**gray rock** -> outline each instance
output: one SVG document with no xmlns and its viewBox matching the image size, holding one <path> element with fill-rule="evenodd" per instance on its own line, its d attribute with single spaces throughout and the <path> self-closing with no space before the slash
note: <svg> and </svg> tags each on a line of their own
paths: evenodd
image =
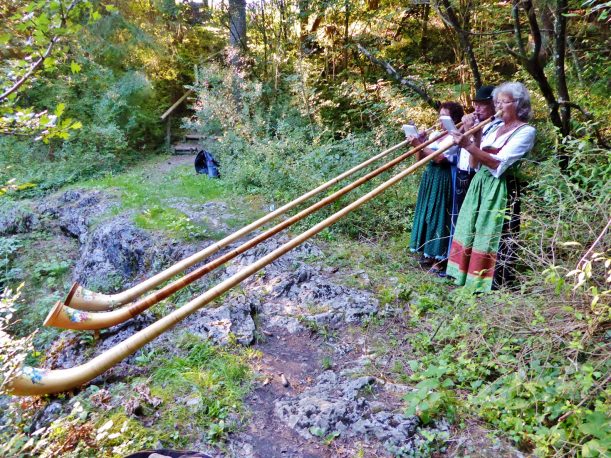
<svg viewBox="0 0 611 458">
<path fill-rule="evenodd" d="M 293 334 L 304 330 L 304 324 L 311 323 L 319 327 L 337 329 L 344 323 L 359 322 L 362 318 L 378 312 L 380 304 L 372 293 L 334 283 L 332 274 L 323 268 L 305 263 L 312 258 L 320 257 L 321 252 L 315 245 L 306 242 L 268 265 L 258 273 L 245 280 L 241 285 L 248 296 L 260 298 L 261 305 L 257 311 L 261 319 L 262 325 L 267 328 L 282 328 Z M 225 269 L 223 278 L 227 278 L 274 250 L 287 241 L 289 237 L 281 237 L 260 244 L 235 259 L 230 266 Z"/>
<path fill-rule="evenodd" d="M 231 342 L 233 335 L 237 342 L 243 345 L 249 345 L 254 341 L 255 331 L 255 324 L 252 317 L 258 303 L 241 295 L 227 299 L 223 305 L 217 308 L 204 308 L 195 313 L 188 319 L 186 329 L 192 333 L 209 339 L 218 344 L 225 345 Z"/>
<path fill-rule="evenodd" d="M 139 275 L 149 271 L 153 260 L 153 240 L 151 234 L 135 227 L 130 219 L 122 216 L 106 222 L 95 229 L 81 248 L 81 255 L 73 273 L 75 280 L 86 286 L 101 288 L 107 291 L 127 283 Z"/>
<path fill-rule="evenodd" d="M 322 251 L 317 247 L 309 242 L 305 242 L 274 261 L 265 267 L 265 274 L 272 276 L 278 273 L 285 273 L 288 271 L 293 271 L 300 265 L 299 262 L 305 258 L 322 256 Z M 226 270 L 226 276 L 231 276 L 244 267 L 252 263 L 275 250 L 291 239 L 287 237 L 277 237 L 261 243 L 236 258 L 231 265 Z"/>
<path fill-rule="evenodd" d="M 319 276 L 311 281 L 304 284 L 300 289 L 297 299 L 302 303 L 312 303 L 325 304 L 331 309 L 330 313 L 342 321 L 349 323 L 359 322 L 362 317 L 370 315 L 378 311 L 378 301 L 371 293 L 334 284 L 322 276 Z"/>
<path fill-rule="evenodd" d="M 418 417 L 407 417 L 401 414 L 393 413 L 386 411 L 377 411 L 368 418 L 360 419 L 353 425 L 352 429 L 355 435 L 360 435 L 371 438 L 375 438 L 386 445 L 391 445 L 395 446 L 407 442 L 416 433 L 419 423 Z M 379 406 L 376 406 L 375 410 L 379 410 Z"/>
<path fill-rule="evenodd" d="M 295 334 L 304 330 L 305 328 L 299 321 L 297 318 L 278 315 L 276 314 L 271 314 L 266 317 L 266 328 L 279 328 L 284 329 L 291 334 Z"/>
<path fill-rule="evenodd" d="M 59 417 L 62 411 L 62 405 L 59 401 L 55 401 L 47 405 L 44 409 L 39 411 L 35 416 L 33 421 L 30 427 L 30 432 L 32 433 L 40 429 L 48 426 L 55 420 Z"/>
<path fill-rule="evenodd" d="M 217 201 L 210 201 L 202 204 L 184 201 L 184 199 L 174 198 L 167 201 L 169 206 L 180 211 L 186 215 L 189 219 L 195 223 L 203 224 L 213 233 L 221 234 L 230 232 L 228 221 L 235 217 L 226 203 Z"/>
<path fill-rule="evenodd" d="M 343 323 L 350 323 L 359 322 L 362 318 L 377 313 L 379 306 L 378 300 L 369 292 L 343 286 L 334 283 L 332 278 L 322 272 L 310 266 L 303 265 L 293 272 L 278 272 L 269 287 L 271 294 L 263 300 L 262 314 L 275 318 L 279 315 L 299 316 L 315 323 L 320 326 L 327 326 L 331 328 L 337 328 Z"/>
<path fill-rule="evenodd" d="M 145 312 L 132 319 L 103 331 L 100 334 L 99 339 L 95 339 L 83 338 L 83 332 L 64 332 L 60 338 L 54 341 L 48 353 L 53 355 L 53 359 L 48 361 L 54 369 L 70 368 L 84 363 L 88 361 L 94 356 L 98 355 L 124 341 L 129 337 L 138 331 L 151 324 L 154 320 L 153 316 L 149 313 Z M 123 360 L 122 364 L 129 364 L 138 353 L 138 352 Z M 91 347 L 94 346 L 93 353 Z"/>
<path fill-rule="evenodd" d="M 66 235 L 78 239 L 81 246 L 81 256 L 73 272 L 73 279 L 86 286 L 108 292 L 127 287 L 140 279 L 196 252 L 213 242 L 207 241 L 194 245 L 169 240 L 136 227 L 130 215 L 126 214 L 98 223 L 96 227 L 92 227 L 95 219 L 109 210 L 115 203 L 115 198 L 96 190 L 71 190 L 48 199 L 38 206 L 38 211 L 58 224 L 59 229 Z"/>
<path fill-rule="evenodd" d="M 314 432 L 320 435 L 324 435 L 335 432 L 351 435 L 350 427 L 357 422 L 367 409 L 367 402 L 364 398 L 359 396 L 359 390 L 375 381 L 372 377 L 362 377 L 347 383 L 344 379 L 339 379 L 333 371 L 325 371 L 317 379 L 317 384 L 311 389 L 292 399 L 280 400 L 275 402 L 274 414 L 304 438 L 311 438 Z"/>
<path fill-rule="evenodd" d="M 9 419 L 9 415 L 7 414 L 9 407 L 11 403 L 11 397 L 6 395 L 0 395 L 0 434 L 9 427 L 7 423 Z"/>
<path fill-rule="evenodd" d="M 340 376 L 331 371 L 325 371 L 318 377 L 314 386 L 295 397 L 275 401 L 274 414 L 304 438 L 311 438 L 315 435 L 323 437 L 335 432 L 346 437 L 358 437 L 368 440 L 380 441 L 388 448 L 404 447 L 412 450 L 420 422 L 417 416 L 409 417 L 399 413 L 390 411 L 383 403 L 370 399 L 364 395 L 363 390 L 374 385 L 377 381 L 372 377 L 362 377 L 351 379 Z"/>
<path fill-rule="evenodd" d="M 110 209 L 115 203 L 114 198 L 97 190 L 70 190 L 58 196 L 53 196 L 40 203 L 37 210 L 42 214 L 58 221 L 59 228 L 66 236 L 77 238 L 81 244 L 85 243 L 88 235 L 89 229 L 94 219 L 99 217 Z"/>
<path fill-rule="evenodd" d="M 7 199 L 2 199 L 0 202 L 0 236 L 14 235 L 20 233 L 27 233 L 32 231 L 38 229 L 40 225 L 40 221 L 38 217 L 31 209 L 24 205 Z"/>
</svg>

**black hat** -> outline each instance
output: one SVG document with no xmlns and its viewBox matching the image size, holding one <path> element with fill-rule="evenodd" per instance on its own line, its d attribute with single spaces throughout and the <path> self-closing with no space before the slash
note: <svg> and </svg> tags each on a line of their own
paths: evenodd
<svg viewBox="0 0 611 458">
<path fill-rule="evenodd" d="M 476 91 L 476 93 L 474 98 L 473 101 L 478 102 L 483 102 L 492 100 L 492 93 L 495 88 L 494 86 L 488 85 L 487 85 L 479 87 Z"/>
</svg>

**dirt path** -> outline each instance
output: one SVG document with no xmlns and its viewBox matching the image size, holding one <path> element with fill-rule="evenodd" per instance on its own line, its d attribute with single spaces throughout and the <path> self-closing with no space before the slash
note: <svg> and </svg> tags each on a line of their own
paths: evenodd
<svg viewBox="0 0 611 458">
<path fill-rule="evenodd" d="M 268 336 L 264 342 L 254 347 L 263 353 L 260 365 L 257 369 L 261 380 L 246 401 L 246 408 L 251 411 L 252 419 L 248 422 L 246 430 L 235 437 L 236 442 L 250 443 L 252 456 L 272 458 L 290 457 L 298 458 L 330 457 L 334 455 L 323 449 L 316 440 L 307 441 L 280 422 L 274 414 L 274 402 L 284 396 L 293 395 L 302 391 L 320 371 L 321 350 L 305 332 L 297 335 L 279 334 Z"/>
<path fill-rule="evenodd" d="M 159 174 L 164 174 L 170 171 L 179 166 L 189 165 L 194 167 L 195 155 L 173 155 L 160 162 L 152 170 Z"/>
</svg>

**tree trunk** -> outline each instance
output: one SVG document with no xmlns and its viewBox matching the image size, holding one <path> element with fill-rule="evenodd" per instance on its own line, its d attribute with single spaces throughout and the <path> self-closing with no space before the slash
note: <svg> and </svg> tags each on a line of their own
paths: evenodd
<svg viewBox="0 0 611 458">
<path fill-rule="evenodd" d="M 476 89 L 482 85 L 481 76 L 476 58 L 468 32 L 469 24 L 470 11 L 466 11 L 464 15 L 465 19 L 465 23 L 461 24 L 455 11 L 449 0 L 439 0 L 445 11 L 444 13 L 438 8 L 437 10 L 443 20 L 451 26 L 456 33 L 463 51 L 465 54 L 471 71 L 474 83 Z"/>
<path fill-rule="evenodd" d="M 299 0 L 298 3 L 299 13 L 298 11 L 300 30 L 299 32 L 300 48 L 303 53 L 303 51 L 307 41 L 308 33 L 307 27 L 309 19 L 309 0 Z"/>
<path fill-rule="evenodd" d="M 373 63 L 385 69 L 385 71 L 402 85 L 406 86 L 412 91 L 419 95 L 427 104 L 437 110 L 439 109 L 440 103 L 439 101 L 434 99 L 427 93 L 426 89 L 422 87 L 415 81 L 409 78 L 402 77 L 396 69 L 389 63 L 377 58 L 361 45 L 357 43 L 357 49 L 369 59 Z"/>
<path fill-rule="evenodd" d="M 583 68 L 579 60 L 579 56 L 578 56 L 574 38 L 569 38 L 567 35 L 567 44 L 571 57 L 576 76 L 582 88 L 585 84 L 583 73 Z"/>
<path fill-rule="evenodd" d="M 269 56 L 268 58 L 269 53 L 268 48 L 269 50 L 269 42 L 267 34 L 266 18 L 265 9 L 265 1 L 261 0 L 260 4 L 261 10 L 261 29 L 263 41 L 264 59 L 263 65 L 263 69 L 264 79 L 267 80 L 268 76 L 268 68 Z"/>
<path fill-rule="evenodd" d="M 229 40 L 230 46 L 236 48 L 241 53 L 245 53 L 247 49 L 247 38 L 246 34 L 247 30 L 246 25 L 246 0 L 229 0 L 229 27 L 230 31 Z"/>
<path fill-rule="evenodd" d="M 570 109 L 570 98 L 566 80 L 565 64 L 566 48 L 566 28 L 568 8 L 568 0 L 557 0 L 556 15 L 554 26 L 554 40 L 555 44 L 554 55 L 554 61 L 556 81 L 560 106 L 561 128 L 562 135 L 565 136 L 570 133 L 570 120 L 571 116 Z"/>
<path fill-rule="evenodd" d="M 343 52 L 342 65 L 342 69 L 347 69 L 348 65 L 348 55 L 349 33 L 350 9 L 350 0 L 345 0 L 345 14 L 344 29 Z"/>
<path fill-rule="evenodd" d="M 421 33 L 420 43 L 419 45 L 422 53 L 425 54 L 427 49 L 427 42 L 428 38 L 427 34 L 428 30 L 428 26 L 430 11 L 430 4 L 425 4 L 423 10 Z"/>
</svg>

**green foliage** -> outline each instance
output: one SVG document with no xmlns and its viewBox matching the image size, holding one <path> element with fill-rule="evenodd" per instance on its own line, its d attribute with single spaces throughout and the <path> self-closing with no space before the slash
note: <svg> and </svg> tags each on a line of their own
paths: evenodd
<svg viewBox="0 0 611 458">
<path fill-rule="evenodd" d="M 183 213 L 174 209 L 155 206 L 146 209 L 135 217 L 135 221 L 138 226 L 145 229 L 154 230 L 165 229 L 175 236 L 185 239 L 202 238 L 208 236 L 206 228 L 193 224 L 189 218 Z"/>
<path fill-rule="evenodd" d="M 132 2 L 103 5 L 94 2 L 57 0 L 22 4 L 11 0 L 0 8 L 5 21 L 0 25 L 0 42 L 5 50 L 0 68 L 0 93 L 21 77 L 45 51 L 51 40 L 56 40 L 51 53 L 19 90 L 0 102 L 0 132 L 14 136 L 0 138 L 0 193 L 19 190 L 23 186 L 37 185 L 36 191 L 27 191 L 26 196 L 54 189 L 81 179 L 121 169 L 124 165 L 163 148 L 164 125 L 158 117 L 184 92 L 183 84 L 192 81 L 193 65 L 203 50 L 219 49 L 217 34 L 202 26 L 184 27 L 191 19 L 191 6 L 159 3 L 145 7 Z"/>
<path fill-rule="evenodd" d="M 59 260 L 53 260 L 49 261 L 44 261 L 35 265 L 32 273 L 31 280 L 35 283 L 39 284 L 45 282 L 49 286 L 53 285 L 67 273 L 72 264 L 71 262 Z"/>
<path fill-rule="evenodd" d="M 18 268 L 15 267 L 13 261 L 21 248 L 23 247 L 23 243 L 15 237 L 2 237 L 0 240 L 0 286 L 6 286 L 16 281 L 21 274 Z"/>
<path fill-rule="evenodd" d="M 184 166 L 178 167 L 167 173 L 153 172 L 149 169 L 159 163 L 158 159 L 136 171 L 115 175 L 109 174 L 104 177 L 80 183 L 79 186 L 116 190 L 122 199 L 120 205 L 112 209 L 113 214 L 134 209 L 134 219 L 137 225 L 145 229 L 165 231 L 172 236 L 188 240 L 206 238 L 219 239 L 225 234 L 216 228 L 209 221 L 191 219 L 185 212 L 169 206 L 170 202 L 177 207 L 199 206 L 204 202 L 215 201 L 223 198 L 231 203 L 229 210 L 238 216 L 223 222 L 232 227 L 241 226 L 257 217 L 258 211 L 246 202 L 231 197 L 228 184 L 223 180 L 216 180 L 194 173 L 192 167 Z"/>
<path fill-rule="evenodd" d="M 447 361 L 440 361 L 440 366 L 429 366 L 425 372 L 420 375 L 423 377 L 433 377 L 422 380 L 415 386 L 415 390 L 403 397 L 407 404 L 406 415 L 418 415 L 424 424 L 428 424 L 437 416 L 441 414 L 452 419 L 454 418 L 456 402 L 454 392 L 450 389 L 455 385 L 451 378 L 444 378 L 446 370 Z"/>
<path fill-rule="evenodd" d="M 227 422 L 228 413 L 239 411 L 242 399 L 248 390 L 249 371 L 243 359 L 226 351 L 216 348 L 206 341 L 201 341 L 193 336 L 186 336 L 178 346 L 187 353 L 187 357 L 176 357 L 169 360 L 155 370 L 152 376 L 153 384 L 152 393 L 170 403 L 179 395 L 192 401 L 186 406 L 177 406 L 167 412 L 161 421 L 169 425 L 175 425 L 177 420 L 182 418 L 181 424 L 187 434 L 194 434 L 190 431 L 193 426 L 208 429 L 208 439 L 213 442 L 221 440 L 236 426 Z"/>
<path fill-rule="evenodd" d="M 329 356 L 324 356 L 321 361 L 321 366 L 323 370 L 328 370 L 332 369 L 333 365 L 333 361 L 331 357 Z"/>
<path fill-rule="evenodd" d="M 9 328 L 12 321 L 15 310 L 15 305 L 19 298 L 24 284 L 22 283 L 16 290 L 6 289 L 0 295 L 0 380 L 0 392 L 4 392 L 11 379 L 20 369 L 28 353 L 32 351 L 34 335 L 31 334 L 21 338 L 15 338 L 9 334 Z"/>
<path fill-rule="evenodd" d="M 109 170 L 118 169 L 121 165 L 115 161 L 113 151 L 125 144 L 115 136 L 116 130 L 110 127 L 98 130 L 92 129 L 100 137 L 92 137 L 90 132 L 84 133 L 81 141 L 80 133 L 69 141 L 62 144 L 59 150 L 55 152 L 56 161 L 50 161 L 48 147 L 40 143 L 28 143 L 11 138 L 0 138 L 0 182 L 8 182 L 15 179 L 20 184 L 19 189 L 12 189 L 8 191 L 20 197 L 29 197 L 54 190 L 65 185 Z"/>
<path fill-rule="evenodd" d="M 163 447 L 179 449 L 204 439 L 212 443 L 222 442 L 237 426 L 232 416 L 241 414 L 243 398 L 248 391 L 251 375 L 246 362 L 256 356 L 253 352 L 218 348 L 192 335 L 182 335 L 170 354 L 168 349 L 138 354 L 136 360 L 154 369 L 150 379 L 134 379 L 111 385 L 107 390 L 91 385 L 64 403 L 56 419 L 29 440 L 27 434 L 34 410 L 32 402 L 40 404 L 43 400 L 12 402 L 6 412 L 7 428 L 0 432 L 0 452 L 5 456 L 17 456 L 27 454 L 44 457 L 59 456 L 91 456 L 120 457 L 139 450 Z"/>
<path fill-rule="evenodd" d="M 500 431 L 522 448 L 539 456 L 604 456 L 608 455 L 609 393 L 608 323 L 611 317 L 608 299 L 611 276 L 609 256 L 595 251 L 573 273 L 558 267 L 549 271 L 546 280 L 523 276 L 522 291 L 502 291 L 476 296 L 466 288 L 449 291 L 446 285 L 432 282 L 428 276 L 413 269 L 401 243 L 384 245 L 342 240 L 327 247 L 331 254 L 327 259 L 331 264 L 365 270 L 372 281 L 383 286 L 383 295 L 395 309 L 395 315 L 366 322 L 363 327 L 370 339 L 367 346 L 373 349 L 371 375 L 383 373 L 391 381 L 411 384 L 414 389 L 405 396 L 406 413 L 419 415 L 425 423 L 442 417 L 453 418 L 457 426 L 473 417 L 486 420 L 492 430 Z M 561 246 L 558 242 L 556 262 L 576 263 L 585 251 L 581 244 Z M 590 422 L 605 426 L 599 429 L 581 426 Z M 438 449 L 444 439 L 430 443 L 432 450 Z M 577 235 L 576 227 L 566 229 Z M 598 230 L 588 237 L 594 241 Z M 394 267 L 399 259 L 403 269 Z M 606 220 L 597 227 L 602 231 Z"/>
<path fill-rule="evenodd" d="M 62 38 L 21 90 L 0 102 L 1 133 L 35 134 L 48 143 L 20 137 L 0 137 L 0 195 L 32 196 L 89 178 L 87 185 L 118 189 L 122 200 L 119 211 L 130 209 L 139 227 L 165 231 L 186 239 L 216 236 L 206 224 L 192 222 L 184 211 L 168 208 L 166 199 L 200 202 L 229 196 L 227 190 L 254 195 L 275 208 L 400 140 L 399 124 L 412 120 L 422 127 L 433 125 L 435 113 L 419 104 L 411 91 L 389 82 L 384 70 L 358 57 L 352 43 L 361 42 L 439 99 L 458 99 L 467 103 L 472 90 L 461 46 L 432 12 L 427 22 L 422 5 L 397 6 L 391 2 L 311 2 L 305 10 L 264 2 L 265 13 L 249 17 L 250 54 L 246 66 L 238 72 L 210 63 L 224 44 L 226 33 L 216 9 L 196 18 L 187 2 L 118 2 L 103 5 L 84 1 L 63 20 L 59 1 L 9 2 L 2 3 L 0 87 L 8 88 L 43 54 L 53 35 Z M 419 179 L 411 177 L 322 233 L 318 240 L 344 245 L 324 261 L 334 266 L 367 268 L 383 305 L 401 306 L 402 327 L 394 328 L 388 315 L 368 318 L 364 330 L 384 329 L 390 335 L 379 351 L 405 350 L 405 358 L 393 356 L 391 374 L 416 387 L 405 399 L 407 411 L 427 421 L 465 411 L 482 418 L 537 455 L 604 456 L 609 453 L 608 402 L 609 242 L 604 232 L 610 204 L 611 164 L 607 150 L 596 147 L 595 129 L 608 136 L 609 117 L 607 32 L 608 3 L 581 2 L 586 14 L 569 13 L 568 70 L 571 101 L 589 109 L 593 122 L 574 113 L 572 133 L 562 145 L 546 117 L 548 109 L 530 75 L 507 58 L 506 44 L 511 44 L 510 4 L 478 3 L 470 31 L 496 34 L 471 36 L 486 84 L 509 78 L 523 80 L 532 90 L 539 141 L 524 174 L 528 187 L 523 206 L 521 277 L 516 294 L 473 297 L 469 291 L 448 292 L 409 267 L 405 248 Z M 179 446 L 197 435 L 196 428 L 175 429 L 175 420 L 203 427 L 209 441 L 219 441 L 235 428 L 230 413 L 239 412 L 244 379 L 239 356 L 192 341 L 167 360 L 155 351 L 138 353 L 135 364 L 153 366 L 152 395 L 138 394 L 135 386 L 116 386 L 118 397 L 126 393 L 141 400 L 146 415 L 157 413 L 154 398 L 163 399 L 158 428 L 145 428 L 117 405 L 103 411 L 94 402 L 96 392 L 87 392 L 28 448 L 24 432 L 33 419 L 27 408 L 9 412 L 11 436 L 3 432 L 1 454 L 66 455 L 117 455 L 161 443 Z M 169 178 L 142 172 L 118 176 L 115 172 L 161 148 L 163 126 L 158 117 L 193 81 L 192 68 L 198 63 L 196 115 L 182 124 L 210 136 L 211 151 L 221 159 L 223 181 L 206 180 L 182 169 Z M 37 327 L 60 290 L 70 264 L 61 256 L 37 257 L 25 237 L 0 238 L 0 283 L 13 284 L 27 278 L 26 304 L 12 304 L 19 319 L 17 336 Z M 361 195 L 390 174 L 385 174 L 295 228 L 307 228 Z M 447 437 L 429 435 L 420 444 L 415 456 L 431 455 Z M 305 324 L 324 338 L 337 337 L 329 328 L 308 320 Z M 257 212 L 240 206 L 234 225 L 241 225 Z M 558 169 L 559 152 L 571 158 L 567 171 Z M 298 38 L 293 26 L 302 19 L 309 32 Z M 191 405 L 174 405 L 174 392 L 193 401 Z M 55 335 L 44 330 L 36 340 L 47 345 Z M 320 438 L 331 444 L 334 432 Z"/>
<path fill-rule="evenodd" d="M 313 436 L 317 437 L 322 441 L 324 445 L 329 446 L 336 438 L 340 436 L 340 434 L 338 431 L 334 431 L 326 433 L 324 429 L 317 427 L 312 426 L 309 431 Z"/>
<path fill-rule="evenodd" d="M 51 72 L 57 69 L 59 62 L 68 48 L 66 41 L 75 39 L 85 23 L 93 24 L 100 16 L 90 1 L 76 1 L 66 4 L 61 0 L 29 2 L 26 6 L 10 1 L 0 8 L 3 19 L 0 29 L 0 43 L 9 50 L 9 58 L 5 59 L 0 67 L 0 131 L 4 134 L 38 134 L 46 142 L 54 138 L 67 139 L 71 130 L 80 129 L 82 124 L 69 118 L 61 118 L 66 106 L 62 102 L 54 104 L 53 114 L 48 114 L 47 110 L 36 113 L 32 107 L 21 108 L 18 94 L 26 89 L 36 72 Z M 81 69 L 73 62 L 70 66 L 73 73 L 77 73 Z"/>
<path fill-rule="evenodd" d="M 283 203 L 304 193 L 382 150 L 391 142 L 398 142 L 397 134 L 382 126 L 371 132 L 344 134 L 335 141 L 325 127 L 312 124 L 302 117 L 300 111 L 283 98 L 270 101 L 264 89 L 257 84 L 233 78 L 230 72 L 211 66 L 202 70 L 199 80 L 207 83 L 197 87 L 198 99 L 196 106 L 197 121 L 185 124 L 205 134 L 223 134 L 215 147 L 221 162 L 224 179 L 243 192 L 261 194 L 273 202 Z M 410 212 L 406 207 L 406 202 L 413 201 L 415 192 L 413 184 L 405 184 L 396 187 L 365 207 L 337 223 L 335 229 L 355 237 L 365 231 L 383 235 L 409 228 Z M 316 216 L 308 218 L 300 227 L 310 226 L 372 188 L 374 184 L 368 183 Z M 235 101 L 232 89 L 237 84 L 241 95 L 239 107 Z"/>
<path fill-rule="evenodd" d="M 414 391 L 406 395 L 407 413 L 419 415 L 425 423 L 440 415 L 452 417 L 456 415 L 458 404 L 464 410 L 476 413 L 498 428 L 502 429 L 516 442 L 542 456 L 578 448 L 584 456 L 599 456 L 585 453 L 589 449 L 598 450 L 602 457 L 608 450 L 610 435 L 602 432 L 595 435 L 580 426 L 590 418 L 608 422 L 610 413 L 604 400 L 609 394 L 604 375 L 609 373 L 609 361 L 603 357 L 603 343 L 594 338 L 585 339 L 579 320 L 573 324 L 573 339 L 555 342 L 550 337 L 566 326 L 567 315 L 551 310 L 529 297 L 528 302 L 505 295 L 476 298 L 465 291 L 455 291 L 449 301 L 419 317 L 419 327 L 425 330 L 411 334 L 408 341 L 418 358 L 407 362 L 412 373 L 410 379 L 418 382 Z M 593 358 L 579 362 L 573 361 L 575 351 L 593 354 Z M 456 392 L 469 394 L 457 399 Z M 608 307 L 602 316 L 608 316 Z"/>
</svg>

